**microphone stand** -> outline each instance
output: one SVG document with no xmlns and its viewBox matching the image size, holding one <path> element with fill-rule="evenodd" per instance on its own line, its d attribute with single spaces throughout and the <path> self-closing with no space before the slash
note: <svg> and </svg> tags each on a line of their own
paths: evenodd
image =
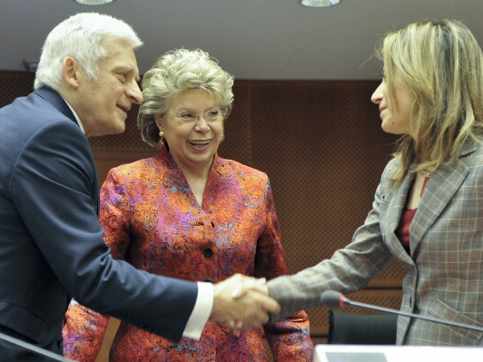
<svg viewBox="0 0 483 362">
<path fill-rule="evenodd" d="M 57 361 L 68 362 L 76 362 L 66 358 L 60 355 L 39 347 L 32 344 L 10 336 L 0 332 L 0 340 L 3 340 L 39 354 Z"/>
<path fill-rule="evenodd" d="M 443 320 L 436 318 L 426 316 L 422 315 L 418 315 L 397 310 L 383 307 L 376 306 L 364 303 L 358 302 L 353 301 L 343 296 L 340 302 L 341 305 L 346 304 L 351 306 L 369 309 L 387 313 L 393 313 L 406 317 L 420 319 L 449 326 L 458 327 L 466 329 L 470 329 L 479 332 L 483 332 L 483 327 L 480 327 L 451 321 Z"/>
</svg>

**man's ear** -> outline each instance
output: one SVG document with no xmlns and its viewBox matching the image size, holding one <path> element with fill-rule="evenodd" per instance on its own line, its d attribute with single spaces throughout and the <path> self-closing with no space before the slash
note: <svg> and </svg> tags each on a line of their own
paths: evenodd
<svg viewBox="0 0 483 362">
<path fill-rule="evenodd" d="M 82 71 L 80 66 L 74 58 L 68 56 L 63 60 L 62 71 L 62 76 L 65 83 L 76 89 L 79 87 L 82 75 L 81 73 Z"/>
</svg>

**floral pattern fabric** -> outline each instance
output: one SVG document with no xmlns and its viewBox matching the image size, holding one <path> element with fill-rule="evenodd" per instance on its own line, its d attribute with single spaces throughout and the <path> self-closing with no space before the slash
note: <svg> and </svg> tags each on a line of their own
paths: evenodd
<svg viewBox="0 0 483 362">
<path fill-rule="evenodd" d="M 104 238 L 114 257 L 124 259 L 136 267 L 152 273 L 195 281 L 218 282 L 236 273 L 270 279 L 287 272 L 279 227 L 269 180 L 266 174 L 234 161 L 215 156 L 207 181 L 201 207 L 197 202 L 184 176 L 165 148 L 157 156 L 111 169 L 103 185 L 100 196 L 100 219 L 104 229 Z M 312 361 L 313 347 L 309 332 L 309 322 L 305 311 L 300 311 L 289 319 L 242 332 L 237 336 L 219 324 L 208 321 L 199 341 L 184 338 L 176 343 L 122 322 L 110 351 L 110 360 L 115 362 L 156 361 Z M 100 349 L 109 318 L 78 304 L 72 304 L 67 311 L 64 332 L 64 355 L 79 361 L 94 361 Z"/>
</svg>

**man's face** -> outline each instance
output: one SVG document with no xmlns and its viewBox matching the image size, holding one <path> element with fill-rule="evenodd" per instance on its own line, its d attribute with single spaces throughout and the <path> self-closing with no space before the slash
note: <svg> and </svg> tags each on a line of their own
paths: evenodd
<svg viewBox="0 0 483 362">
<path fill-rule="evenodd" d="M 138 104 L 142 102 L 142 94 L 138 86 L 139 74 L 137 63 L 133 48 L 126 40 L 117 38 L 108 38 L 102 43 L 107 52 L 107 56 L 99 60 L 97 67 L 97 76 L 94 80 L 87 78 L 83 70 L 79 78 L 79 85 L 75 97 L 75 109 L 83 125 L 88 136 L 98 136 L 122 133 L 125 129 L 125 122 L 127 115 L 133 104 Z"/>
</svg>

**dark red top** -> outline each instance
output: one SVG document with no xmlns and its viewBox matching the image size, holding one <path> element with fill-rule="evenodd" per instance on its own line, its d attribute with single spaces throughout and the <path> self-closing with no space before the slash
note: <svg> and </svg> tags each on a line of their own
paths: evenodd
<svg viewBox="0 0 483 362">
<path fill-rule="evenodd" d="M 409 230 L 410 230 L 411 223 L 417 211 L 417 208 L 406 208 L 402 214 L 401 218 L 400 223 L 397 230 L 397 234 L 402 244 L 408 253 L 410 253 L 410 234 Z M 425 177 L 423 182 L 423 186 L 420 194 L 421 198 L 426 187 L 429 177 Z"/>
<path fill-rule="evenodd" d="M 410 249 L 410 235 L 409 231 L 410 229 L 411 223 L 416 213 L 417 208 L 411 209 L 406 208 L 403 212 L 400 223 L 398 229 L 397 234 L 402 244 L 408 253 Z"/>
</svg>

